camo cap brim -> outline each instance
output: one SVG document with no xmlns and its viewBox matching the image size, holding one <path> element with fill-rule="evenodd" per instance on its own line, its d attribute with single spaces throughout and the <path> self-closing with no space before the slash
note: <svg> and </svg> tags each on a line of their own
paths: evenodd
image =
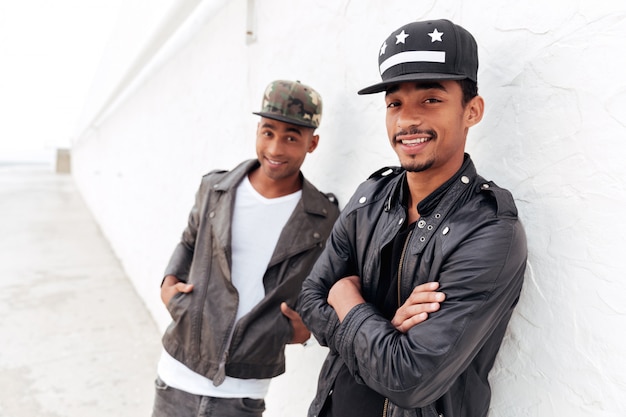
<svg viewBox="0 0 626 417">
<path fill-rule="evenodd" d="M 312 88 L 297 81 L 277 80 L 270 83 L 266 88 L 262 102 L 261 111 L 252 113 L 260 116 L 305 127 L 318 128 L 321 122 L 322 108 L 322 103 L 321 96 Z"/>
</svg>

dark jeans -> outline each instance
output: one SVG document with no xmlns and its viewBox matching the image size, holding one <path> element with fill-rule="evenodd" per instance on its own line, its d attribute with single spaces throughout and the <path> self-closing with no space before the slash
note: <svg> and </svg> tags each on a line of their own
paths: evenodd
<svg viewBox="0 0 626 417">
<path fill-rule="evenodd" d="M 238 398 L 219 398 L 195 395 L 168 386 L 158 377 L 155 382 L 156 391 L 152 417 L 261 417 L 265 409 L 265 403 L 263 399 Z"/>
</svg>

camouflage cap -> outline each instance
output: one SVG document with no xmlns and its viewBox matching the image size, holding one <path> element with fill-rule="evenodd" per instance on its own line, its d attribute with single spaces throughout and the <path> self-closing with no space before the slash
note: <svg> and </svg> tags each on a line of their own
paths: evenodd
<svg viewBox="0 0 626 417">
<path fill-rule="evenodd" d="M 260 116 L 305 127 L 318 128 L 321 121 L 322 107 L 321 96 L 312 88 L 297 81 L 277 80 L 270 83 L 266 88 L 262 102 L 261 111 L 252 113 Z"/>
</svg>

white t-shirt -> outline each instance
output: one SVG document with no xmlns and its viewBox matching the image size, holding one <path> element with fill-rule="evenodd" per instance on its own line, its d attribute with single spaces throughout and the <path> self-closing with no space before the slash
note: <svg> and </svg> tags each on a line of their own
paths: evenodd
<svg viewBox="0 0 626 417">
<path fill-rule="evenodd" d="M 265 297 L 263 277 L 283 228 L 301 197 L 301 191 L 277 198 L 268 199 L 259 194 L 245 177 L 237 189 L 232 224 L 232 281 L 239 294 L 239 302 L 236 319 L 238 320 L 247 313 Z M 163 350 L 158 366 L 158 375 L 169 386 L 197 395 L 225 398 L 264 398 L 267 393 L 271 379 L 240 379 L 227 376 L 223 384 L 217 387 L 207 378 L 192 371 Z"/>
</svg>

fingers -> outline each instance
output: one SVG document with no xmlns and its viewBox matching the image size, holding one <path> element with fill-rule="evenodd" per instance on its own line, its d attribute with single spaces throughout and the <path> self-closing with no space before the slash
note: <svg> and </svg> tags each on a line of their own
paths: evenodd
<svg viewBox="0 0 626 417">
<path fill-rule="evenodd" d="M 409 328 L 424 321 L 428 318 L 428 314 L 438 311 L 441 305 L 439 302 L 424 302 L 426 303 L 414 304 L 407 304 L 407 303 L 398 309 L 394 317 L 391 322 L 396 328 L 409 326 Z"/>
<path fill-rule="evenodd" d="M 161 298 L 166 307 L 173 296 L 180 292 L 185 293 L 190 293 L 193 289 L 193 284 L 188 284 L 178 280 L 174 281 L 166 279 L 163 284 L 161 288 Z"/>
<path fill-rule="evenodd" d="M 445 293 L 435 291 L 439 288 L 439 282 L 430 282 L 415 287 L 411 294 L 404 304 L 397 310 L 391 322 L 394 327 L 402 332 L 406 332 L 412 327 L 426 320 L 429 314 L 439 310 L 443 301 L 445 300 Z"/>
<path fill-rule="evenodd" d="M 439 282 L 429 282 L 415 287 L 405 304 L 418 304 L 422 303 L 443 302 L 445 299 L 445 295 L 443 292 L 439 292 L 435 291 L 439 288 Z"/>
<path fill-rule="evenodd" d="M 413 316 L 402 322 L 397 325 L 394 325 L 398 331 L 404 333 L 408 332 L 408 330 L 414 326 L 423 322 L 428 318 L 428 313 L 423 312 Z"/>
<path fill-rule="evenodd" d="M 282 302 L 280 306 L 281 311 L 285 316 L 291 320 L 295 320 L 300 319 L 300 315 L 294 310 L 290 308 L 286 302 Z"/>
<path fill-rule="evenodd" d="M 182 282 L 178 282 L 178 283 L 174 285 L 174 286 L 177 291 L 177 292 L 188 293 L 192 291 L 193 289 L 193 284 L 189 284 Z"/>
<path fill-rule="evenodd" d="M 306 327 L 303 322 L 300 315 L 294 310 L 289 307 L 286 302 L 282 302 L 280 306 L 281 311 L 290 321 L 293 331 L 293 336 L 289 344 L 295 344 L 302 343 L 308 340 L 311 336 L 310 332 Z"/>
</svg>

